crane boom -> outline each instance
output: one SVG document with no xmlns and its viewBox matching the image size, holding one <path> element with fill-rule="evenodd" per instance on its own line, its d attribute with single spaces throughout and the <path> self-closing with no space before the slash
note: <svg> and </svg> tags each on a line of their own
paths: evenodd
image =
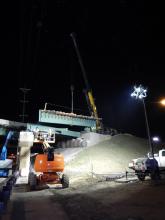
<svg viewBox="0 0 165 220">
<path fill-rule="evenodd" d="M 72 38 L 74 45 L 77 56 L 79 61 L 82 72 L 86 87 L 87 90 L 89 90 L 90 86 L 89 88 L 89 83 L 87 77 L 84 65 L 83 66 L 83 62 L 78 48 L 76 40 L 76 36 L 75 33 L 71 33 L 70 35 Z"/>
<path fill-rule="evenodd" d="M 83 76 L 85 82 L 86 88 L 85 93 L 88 105 L 90 109 L 91 114 L 96 118 L 96 129 L 98 130 L 102 128 L 102 126 L 100 120 L 98 116 L 97 108 L 96 107 L 94 98 L 92 92 L 91 88 L 90 88 L 86 73 L 80 53 L 77 45 L 75 33 L 72 32 L 70 35 L 73 41 L 76 52 L 79 62 Z"/>
</svg>

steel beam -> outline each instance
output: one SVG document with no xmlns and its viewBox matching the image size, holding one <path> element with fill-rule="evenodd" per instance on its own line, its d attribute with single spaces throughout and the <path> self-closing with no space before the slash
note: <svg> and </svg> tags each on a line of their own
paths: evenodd
<svg viewBox="0 0 165 220">
<path fill-rule="evenodd" d="M 35 124 L 27 123 L 27 129 L 31 131 L 36 131 L 38 129 L 41 131 L 50 132 L 51 130 L 51 132 L 56 134 L 68 136 L 75 137 L 80 137 L 80 132 L 74 131 L 72 131 L 67 128 L 60 128 L 48 126 L 38 125 L 40 124 Z"/>
<path fill-rule="evenodd" d="M 81 115 L 79 115 L 72 113 L 67 113 L 58 111 L 46 110 L 39 110 L 39 122 L 51 123 L 56 124 L 71 125 L 85 127 L 89 127 L 93 129 L 97 128 L 96 127 L 96 119 L 93 117 Z"/>
</svg>

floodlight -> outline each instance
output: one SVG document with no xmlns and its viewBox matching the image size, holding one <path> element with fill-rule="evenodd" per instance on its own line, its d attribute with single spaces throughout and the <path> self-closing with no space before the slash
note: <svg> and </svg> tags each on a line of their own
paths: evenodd
<svg viewBox="0 0 165 220">
<path fill-rule="evenodd" d="M 144 98 L 148 97 L 147 96 L 147 89 L 144 89 L 142 86 L 142 85 L 137 86 L 139 87 L 135 86 L 134 85 L 134 90 L 131 94 L 131 97 L 135 97 L 137 99 L 143 100 L 142 101 L 144 109 L 145 116 L 146 126 L 147 133 L 148 137 L 149 145 L 152 156 L 154 157 L 153 147 L 151 141 L 150 132 L 148 120 L 146 108 Z"/>
<path fill-rule="evenodd" d="M 136 99 L 140 98 L 138 99 L 142 99 L 146 97 L 147 96 L 146 92 L 147 94 L 147 89 L 144 89 L 141 85 L 138 87 L 134 86 L 134 90 L 131 94 L 131 96 L 136 98 Z"/>
</svg>

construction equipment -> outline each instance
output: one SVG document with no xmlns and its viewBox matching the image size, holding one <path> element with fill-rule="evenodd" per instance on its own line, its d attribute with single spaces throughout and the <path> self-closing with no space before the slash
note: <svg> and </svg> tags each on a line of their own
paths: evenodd
<svg viewBox="0 0 165 220">
<path fill-rule="evenodd" d="M 62 154 L 58 153 L 54 153 L 54 148 L 49 145 L 49 143 L 55 143 L 55 133 L 52 131 L 47 132 L 45 131 L 40 131 L 39 129 L 35 129 L 35 131 L 31 132 L 20 132 L 19 139 L 19 173 L 20 177 L 27 177 L 28 182 L 31 189 L 36 189 L 37 185 L 54 184 L 61 183 L 64 189 L 69 186 L 69 178 L 63 173 L 64 169 L 64 158 Z M 7 136 L 5 143 L 2 148 L 2 151 L 0 155 L 0 177 L 8 177 L 12 175 L 13 169 L 13 159 L 7 159 L 7 147 L 8 143 L 12 136 L 13 132 L 11 130 Z M 40 152 L 43 153 L 35 153 L 30 155 L 31 148 L 33 148 L 34 143 L 38 143 Z"/>
<path fill-rule="evenodd" d="M 98 116 L 97 108 L 96 107 L 94 98 L 92 92 L 91 88 L 90 88 L 86 73 L 80 53 L 77 45 L 75 33 L 72 32 L 70 35 L 73 41 L 77 56 L 78 56 L 78 58 L 82 72 L 86 87 L 85 94 L 87 102 L 90 112 L 91 115 L 95 117 L 96 121 L 96 129 L 97 131 L 102 130 L 102 125 L 101 120 Z"/>
<path fill-rule="evenodd" d="M 48 130 L 50 131 L 43 131 L 39 130 L 38 126 L 37 129 L 36 127 L 34 131 L 33 129 L 34 139 L 34 143 L 44 143 L 44 141 L 48 143 L 55 143 L 55 132 L 50 129 Z"/>
<path fill-rule="evenodd" d="M 13 131 L 9 131 L 4 144 L 1 151 L 0 158 L 0 177 L 7 177 L 12 175 L 12 171 L 13 161 L 12 159 L 8 159 L 7 156 L 7 147 L 8 143 L 11 138 L 12 134 L 13 136 Z"/>
<path fill-rule="evenodd" d="M 145 178 L 146 176 L 150 176 L 152 180 L 153 179 L 158 179 L 160 176 L 160 174 L 164 174 L 165 172 L 165 149 L 160 149 L 158 153 L 151 156 L 149 152 L 147 156 L 148 157 L 143 157 L 134 159 L 133 158 L 131 163 L 129 163 L 129 168 L 135 171 L 136 176 L 137 174 L 138 179 L 142 181 L 146 179 Z"/>
<path fill-rule="evenodd" d="M 31 157 L 31 163 L 29 175 L 29 180 L 28 180 L 31 191 L 32 190 L 36 189 L 37 186 L 52 184 L 62 184 L 62 187 L 65 188 L 69 187 L 69 179 L 67 175 L 63 173 L 64 169 L 64 158 L 62 154 L 58 153 L 54 153 L 54 149 L 49 144 L 46 140 L 42 140 L 43 149 L 43 153 L 41 154 L 33 154 Z M 41 139 L 39 139 L 39 143 L 41 143 Z"/>
</svg>

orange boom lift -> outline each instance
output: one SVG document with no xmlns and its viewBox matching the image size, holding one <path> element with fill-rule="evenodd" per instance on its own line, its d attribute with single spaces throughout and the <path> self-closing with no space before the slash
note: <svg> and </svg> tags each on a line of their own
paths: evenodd
<svg viewBox="0 0 165 220">
<path fill-rule="evenodd" d="M 69 179 L 67 175 L 63 173 L 64 169 L 64 158 L 62 154 L 60 153 L 54 153 L 54 148 L 49 145 L 47 141 L 41 140 L 40 139 L 40 143 L 42 142 L 44 148 L 43 149 L 43 154 L 34 154 L 31 158 L 31 165 L 29 175 L 29 185 L 31 190 L 37 189 L 35 188 L 40 185 L 53 184 L 62 184 L 62 187 L 65 188 L 69 187 Z"/>
</svg>

